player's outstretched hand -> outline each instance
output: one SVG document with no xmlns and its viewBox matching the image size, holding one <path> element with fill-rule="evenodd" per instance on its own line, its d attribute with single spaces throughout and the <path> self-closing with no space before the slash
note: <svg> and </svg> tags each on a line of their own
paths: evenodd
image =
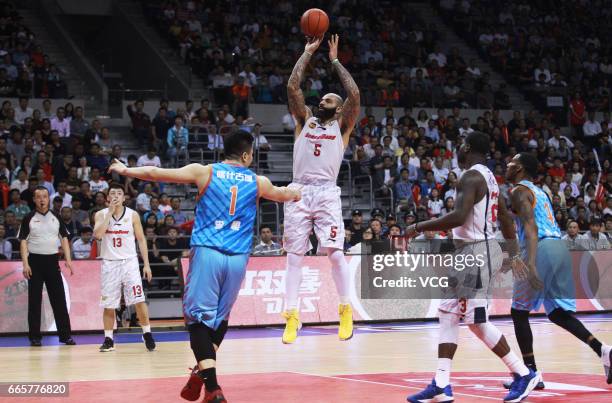
<svg viewBox="0 0 612 403">
<path fill-rule="evenodd" d="M 416 236 L 417 234 L 416 228 L 416 224 L 413 224 L 406 227 L 405 232 L 405 236 L 406 238 L 410 238 Z"/>
<path fill-rule="evenodd" d="M 297 189 L 293 188 L 289 190 L 291 190 L 293 194 L 293 201 L 300 201 L 302 197 L 301 194 L 301 189 L 299 188 Z"/>
<path fill-rule="evenodd" d="M 147 280 L 147 282 L 150 282 L 152 279 L 152 274 L 151 269 L 149 265 L 144 265 L 143 270 L 143 278 Z"/>
<path fill-rule="evenodd" d="M 339 37 L 337 34 L 333 34 L 329 40 L 328 39 L 329 53 L 329 60 L 332 61 L 336 59 L 337 58 L 338 50 L 338 43 Z"/>
<path fill-rule="evenodd" d="M 514 256 L 516 257 L 510 258 L 510 268 L 512 269 L 513 275 L 516 280 L 523 280 L 527 278 L 529 273 L 529 269 L 523 260 L 518 256 Z"/>
<path fill-rule="evenodd" d="M 116 172 L 120 175 L 124 175 L 127 169 L 127 168 L 122 162 L 115 158 L 112 161 L 111 165 L 109 166 L 108 171 L 110 173 Z"/>
<path fill-rule="evenodd" d="M 314 53 L 318 48 L 322 42 L 323 38 L 324 37 L 316 37 L 312 38 L 309 38 L 305 46 L 305 51 L 306 51 L 311 54 L 315 54 Z"/>
<path fill-rule="evenodd" d="M 527 278 L 532 288 L 536 290 L 540 290 L 543 288 L 543 284 L 538 275 L 535 266 L 531 264 L 528 264 L 529 270 L 528 277 Z"/>
</svg>

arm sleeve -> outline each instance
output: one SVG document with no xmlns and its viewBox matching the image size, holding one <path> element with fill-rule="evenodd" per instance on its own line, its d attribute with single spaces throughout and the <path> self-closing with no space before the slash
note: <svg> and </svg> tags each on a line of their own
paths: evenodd
<svg viewBox="0 0 612 403">
<path fill-rule="evenodd" d="M 17 236 L 19 240 L 25 240 L 28 238 L 30 230 L 29 225 L 32 218 L 35 212 L 31 212 L 24 217 L 21 223 L 18 234 Z"/>
</svg>

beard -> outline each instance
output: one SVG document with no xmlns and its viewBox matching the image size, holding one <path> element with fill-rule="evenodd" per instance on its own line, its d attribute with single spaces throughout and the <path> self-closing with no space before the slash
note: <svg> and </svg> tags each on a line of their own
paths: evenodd
<svg viewBox="0 0 612 403">
<path fill-rule="evenodd" d="M 336 112 L 336 108 L 330 108 L 332 109 L 316 107 L 318 108 L 315 111 L 315 117 L 322 121 L 326 121 L 331 119 L 335 116 Z"/>
</svg>

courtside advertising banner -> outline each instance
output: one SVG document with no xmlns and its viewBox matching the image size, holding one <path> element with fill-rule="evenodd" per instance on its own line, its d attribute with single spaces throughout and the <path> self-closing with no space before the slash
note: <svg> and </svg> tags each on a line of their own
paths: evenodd
<svg viewBox="0 0 612 403">
<path fill-rule="evenodd" d="M 385 267 L 381 269 L 380 261 L 384 264 L 384 258 L 378 258 L 375 269 L 371 255 L 346 256 L 354 283 L 350 297 L 355 320 L 399 320 L 436 318 L 440 298 L 424 298 L 422 293 L 402 295 L 397 289 L 409 281 L 396 281 L 389 289 L 389 299 L 381 289 L 382 279 L 391 280 L 386 271 L 397 270 L 397 258 L 388 258 Z M 240 292 L 230 318 L 230 326 L 284 324 L 282 316 L 284 297 L 286 257 L 282 256 L 250 257 Z M 64 269 L 64 262 L 60 262 L 72 328 L 76 331 L 100 330 L 102 326 L 102 310 L 99 306 L 101 260 L 73 261 L 74 276 Z M 612 251 L 570 251 L 571 255 L 578 311 L 612 310 Z M 338 299 L 331 272 L 331 266 L 326 256 L 306 256 L 303 262 L 303 279 L 299 292 L 300 319 L 305 323 L 315 323 L 337 322 Z M 0 333 L 27 332 L 27 281 L 23 277 L 21 261 L 0 262 Z M 510 311 L 510 290 L 507 286 L 498 288 L 507 293 L 490 298 L 490 315 L 507 315 Z M 419 276 L 421 283 L 431 287 L 439 287 L 453 282 L 443 278 L 439 271 L 421 269 Z M 56 331 L 51 308 L 44 289 L 41 331 Z M 493 277 L 491 284 L 512 283 L 512 272 Z M 183 277 L 189 271 L 189 259 L 182 259 Z M 206 267 L 196 267 L 195 270 L 206 270 Z"/>
</svg>

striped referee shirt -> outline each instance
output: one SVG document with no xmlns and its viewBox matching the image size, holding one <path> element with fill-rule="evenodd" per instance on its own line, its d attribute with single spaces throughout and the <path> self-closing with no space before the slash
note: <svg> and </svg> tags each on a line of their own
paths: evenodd
<svg viewBox="0 0 612 403">
<path fill-rule="evenodd" d="M 43 214 L 35 210 L 24 216 L 18 234 L 18 240 L 27 240 L 27 244 L 29 253 L 45 255 L 58 254 L 58 241 L 62 238 L 68 238 L 69 234 L 67 229 L 61 220 L 60 217 L 50 210 Z"/>
</svg>

